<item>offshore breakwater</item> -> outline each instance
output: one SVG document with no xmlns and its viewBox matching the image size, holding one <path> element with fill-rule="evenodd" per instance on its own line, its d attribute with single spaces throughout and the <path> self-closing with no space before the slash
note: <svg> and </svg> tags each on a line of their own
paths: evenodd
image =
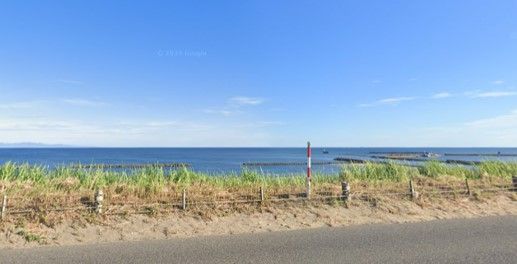
<svg viewBox="0 0 517 264">
<path fill-rule="evenodd" d="M 0 165 L 9 161 L 19 164 L 28 163 L 32 165 L 41 165 L 54 168 L 76 164 L 146 164 L 182 163 L 190 165 L 190 169 L 194 171 L 213 174 L 240 173 L 243 169 L 243 163 L 291 163 L 304 165 L 272 166 L 261 166 L 264 173 L 279 174 L 290 174 L 303 173 L 305 167 L 306 153 L 306 148 L 78 148 L 14 149 L 0 148 Z M 314 147 L 312 160 L 315 164 L 314 170 L 327 173 L 339 173 L 340 164 L 333 164 L 335 157 L 345 157 L 358 160 L 369 160 L 371 155 L 383 155 L 387 152 L 413 153 L 435 153 L 441 156 L 436 158 L 442 160 L 446 159 L 472 161 L 498 160 L 503 161 L 517 161 L 517 157 L 505 156 L 444 156 L 444 153 L 478 153 L 487 154 L 492 153 L 517 154 L 517 148 L 368 148 L 320 148 Z M 373 152 L 381 152 L 384 154 L 370 154 Z M 254 169 L 259 167 L 254 165 Z"/>
</svg>

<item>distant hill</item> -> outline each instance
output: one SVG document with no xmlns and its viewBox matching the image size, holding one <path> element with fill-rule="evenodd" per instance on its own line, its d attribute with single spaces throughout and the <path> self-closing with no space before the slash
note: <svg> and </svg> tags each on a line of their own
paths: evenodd
<svg viewBox="0 0 517 264">
<path fill-rule="evenodd" d="M 19 143 L 0 143 L 0 148 L 57 148 L 68 147 L 72 147 L 72 146 L 60 144 L 47 144 L 41 143 L 25 142 L 21 142 Z"/>
</svg>

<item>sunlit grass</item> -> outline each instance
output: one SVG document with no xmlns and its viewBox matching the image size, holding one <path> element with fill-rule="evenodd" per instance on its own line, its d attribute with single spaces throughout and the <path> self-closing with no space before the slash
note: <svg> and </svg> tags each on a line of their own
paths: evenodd
<svg viewBox="0 0 517 264">
<path fill-rule="evenodd" d="M 99 188 L 103 188 L 114 193 L 123 193 L 140 197 L 145 197 L 187 188 L 192 189 L 235 190 L 264 188 L 273 189 L 284 189 L 303 188 L 305 184 L 305 175 L 301 174 L 281 175 L 267 174 L 262 172 L 245 169 L 238 173 L 217 174 L 213 175 L 205 173 L 192 171 L 184 167 L 176 169 L 165 169 L 159 166 L 151 166 L 139 169 L 123 170 L 106 170 L 98 167 L 88 166 L 83 167 L 79 166 L 51 168 L 26 164 L 17 164 L 9 162 L 0 166 L 0 191 L 30 195 L 42 195 L 52 193 L 86 193 Z M 343 164 L 340 174 L 314 174 L 312 181 L 313 186 L 336 186 L 343 180 L 354 182 L 404 182 L 415 177 L 425 177 L 431 179 L 450 177 L 461 179 L 479 179 L 493 177 L 497 178 L 508 179 L 517 174 L 517 162 L 512 163 L 489 161 L 472 167 L 465 166 L 444 164 L 437 161 L 429 161 L 418 167 L 409 166 L 394 162 L 387 163 Z"/>
</svg>

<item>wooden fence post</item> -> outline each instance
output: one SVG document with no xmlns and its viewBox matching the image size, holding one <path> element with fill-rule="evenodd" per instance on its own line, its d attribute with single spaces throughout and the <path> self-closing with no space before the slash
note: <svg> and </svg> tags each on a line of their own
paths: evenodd
<svg viewBox="0 0 517 264">
<path fill-rule="evenodd" d="M 98 189 L 95 193 L 95 199 L 94 197 L 95 202 L 94 205 L 95 213 L 100 214 L 102 214 L 103 210 L 103 205 L 104 195 L 102 190 L 100 189 Z"/>
<path fill-rule="evenodd" d="M 512 179 L 513 190 L 517 192 L 517 176 L 513 176 Z"/>
<path fill-rule="evenodd" d="M 185 210 L 186 210 L 187 206 L 186 195 L 186 189 L 183 189 L 182 194 L 182 209 Z"/>
<path fill-rule="evenodd" d="M 410 178 L 409 184 L 409 188 L 410 194 L 412 199 L 417 199 L 418 197 L 418 192 L 415 191 L 412 180 Z"/>
<path fill-rule="evenodd" d="M 468 180 L 468 178 L 466 178 L 465 181 L 465 183 L 467 191 L 468 196 L 471 196 L 472 194 Z"/>
<path fill-rule="evenodd" d="M 6 216 L 7 206 L 7 196 L 5 193 L 3 196 L 3 200 L 1 210 L 1 220 L 4 220 Z"/>
<path fill-rule="evenodd" d="M 341 197 L 342 201 L 347 201 L 349 200 L 350 190 L 350 186 L 348 182 L 346 181 L 342 181 L 341 184 L 342 189 L 342 193 Z"/>
<path fill-rule="evenodd" d="M 264 191 L 263 187 L 260 187 L 260 200 L 262 203 L 265 199 L 264 198 Z"/>
</svg>

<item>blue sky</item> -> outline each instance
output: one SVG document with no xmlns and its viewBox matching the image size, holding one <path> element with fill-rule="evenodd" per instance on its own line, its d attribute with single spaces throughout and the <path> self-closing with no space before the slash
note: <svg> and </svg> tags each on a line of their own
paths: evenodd
<svg viewBox="0 0 517 264">
<path fill-rule="evenodd" d="M 308 140 L 320 146 L 517 146 L 517 1 L 174 1 L 143 1 L 139 3 L 96 1 L 3 1 L 0 5 L 0 142 L 35 142 L 90 146 L 302 146 Z"/>
</svg>

